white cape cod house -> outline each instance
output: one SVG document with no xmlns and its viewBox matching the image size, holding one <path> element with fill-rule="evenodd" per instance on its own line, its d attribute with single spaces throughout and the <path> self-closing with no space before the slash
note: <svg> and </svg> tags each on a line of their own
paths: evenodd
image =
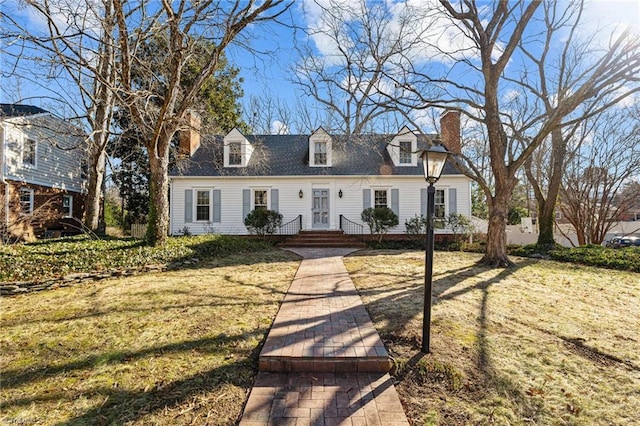
<svg viewBox="0 0 640 426">
<path fill-rule="evenodd" d="M 432 142 L 405 127 L 395 135 L 369 135 L 346 137 L 330 135 L 321 128 L 310 135 L 244 135 L 235 129 L 223 137 L 203 137 L 201 144 L 199 134 L 181 135 L 181 149 L 188 157 L 170 177 L 170 234 L 177 235 L 187 230 L 192 234 L 214 233 L 243 235 L 249 234 L 243 222 L 250 210 L 264 208 L 279 211 L 283 216 L 283 223 L 292 222 L 301 230 L 342 230 L 346 223 L 362 224 L 360 217 L 362 210 L 369 207 L 388 206 L 399 216 L 399 224 L 388 233 L 404 234 L 406 220 L 426 213 L 426 183 L 418 153 Z M 444 217 L 453 212 L 471 216 L 470 180 L 448 162 L 435 189 L 436 216 Z M 459 114 L 450 111 L 442 117 L 442 143 L 451 151 L 459 151 Z M 435 232 L 447 233 L 446 229 Z"/>
</svg>

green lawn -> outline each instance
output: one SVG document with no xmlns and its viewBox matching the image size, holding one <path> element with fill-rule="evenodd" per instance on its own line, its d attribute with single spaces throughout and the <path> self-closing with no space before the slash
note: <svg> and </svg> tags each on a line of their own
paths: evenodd
<svg viewBox="0 0 640 426">
<path fill-rule="evenodd" d="M 196 268 L 103 281 L 2 299 L 0 326 L 2 330 L 0 362 L 2 366 L 0 424 L 75 425 L 117 424 L 158 425 L 178 424 L 233 425 L 238 419 L 257 370 L 257 353 L 299 264 L 297 257 L 282 251 L 269 250 L 259 253 L 234 255 L 220 259 L 200 262 Z"/>
<path fill-rule="evenodd" d="M 431 338 L 432 355 L 423 356 L 419 351 L 422 334 L 424 271 L 424 252 L 371 251 L 349 256 L 345 262 L 374 322 L 396 363 L 396 385 L 409 417 L 414 424 L 583 425 L 640 425 L 640 274 L 547 261 L 515 258 L 516 268 L 504 270 L 475 266 L 480 254 L 435 252 Z"/>
<path fill-rule="evenodd" d="M 10 250 L 23 250 L 22 258 L 40 258 L 45 271 L 52 271 L 59 255 L 78 260 L 76 265 L 92 263 L 106 269 L 115 266 L 98 259 L 117 259 L 115 267 L 143 264 L 143 259 L 178 263 L 196 257 L 200 260 L 183 269 L 101 281 L 0 299 L 1 346 L 0 423 L 54 425 L 135 424 L 231 425 L 237 421 L 256 373 L 258 351 L 300 262 L 296 256 L 250 242 L 212 237 L 175 239 L 164 249 L 147 248 L 127 239 L 108 242 L 63 242 L 1 248 L 4 255 Z M 378 330 L 394 359 L 396 385 L 412 424 L 583 425 L 640 425 L 640 274 L 515 257 L 516 268 L 501 270 L 476 266 L 480 254 L 437 252 L 435 256 L 432 355 L 420 354 L 424 268 L 423 251 L 362 251 L 344 259 Z M 12 264 L 25 264 L 16 256 Z"/>
</svg>

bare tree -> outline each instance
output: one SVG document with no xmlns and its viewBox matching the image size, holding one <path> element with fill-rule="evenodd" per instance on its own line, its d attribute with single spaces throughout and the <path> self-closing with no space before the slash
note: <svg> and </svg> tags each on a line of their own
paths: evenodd
<svg viewBox="0 0 640 426">
<path fill-rule="evenodd" d="M 579 245 L 602 243 L 607 233 L 616 222 L 627 213 L 633 203 L 640 194 L 633 192 L 634 187 L 629 185 L 630 179 L 640 174 L 640 123 L 630 124 L 628 111 L 617 109 L 600 115 L 592 120 L 584 122 L 577 135 L 579 140 L 575 143 L 580 146 L 567 164 L 560 195 L 560 208 L 564 217 L 569 220 L 576 232 Z M 631 193 L 625 197 L 621 197 L 623 190 L 631 187 Z"/>
<path fill-rule="evenodd" d="M 183 0 L 175 2 L 164 1 L 160 3 L 146 1 L 128 2 L 121 0 L 113 0 L 118 38 L 118 51 L 117 74 L 120 84 L 118 93 L 119 101 L 126 109 L 141 135 L 148 152 L 150 167 L 150 208 L 147 238 L 151 243 L 162 244 L 167 238 L 169 209 L 168 194 L 168 172 L 170 145 L 176 132 L 190 129 L 190 109 L 199 91 L 210 76 L 216 71 L 222 54 L 251 24 L 274 20 L 288 8 L 290 3 L 284 0 L 242 1 L 221 2 L 210 0 L 195 2 Z M 161 70 L 153 69 L 139 60 L 136 53 L 150 37 L 165 38 L 167 50 L 158 54 L 164 56 L 168 66 Z M 185 85 L 181 78 L 186 65 L 194 53 L 194 40 L 207 39 L 207 51 L 199 73 Z M 144 84 L 140 84 L 139 75 L 144 75 Z"/>
<path fill-rule="evenodd" d="M 85 1 L 80 8 L 78 0 L 30 0 L 27 5 L 44 23 L 44 30 L 34 30 L 33 26 L 26 27 L 12 17 L 0 11 L 3 20 L 11 25 L 3 25 L 2 38 L 10 41 L 10 49 L 5 50 L 6 57 L 13 59 L 11 72 L 52 93 L 55 106 L 62 104 L 73 111 L 73 121 L 83 121 L 88 134 L 86 146 L 75 148 L 87 150 L 88 180 L 88 191 L 85 206 L 84 224 L 93 231 L 100 227 L 102 192 L 105 174 L 106 153 L 114 102 L 115 73 L 114 64 L 115 59 L 113 5 L 111 0 Z"/>
<path fill-rule="evenodd" d="M 597 44 L 598 31 L 586 38 L 577 36 L 584 7 L 579 1 L 563 7 L 554 2 L 544 2 L 544 13 L 541 22 L 545 27 L 544 39 L 537 43 L 521 40 L 519 49 L 535 67 L 536 73 L 529 73 L 527 66 L 516 83 L 524 87 L 529 95 L 525 101 L 518 99 L 517 103 L 526 111 L 527 117 L 517 122 L 530 124 L 531 130 L 523 129 L 520 124 L 511 127 L 511 134 L 536 134 L 535 125 L 539 115 L 551 116 L 555 111 L 556 105 L 562 104 L 584 82 L 585 76 L 590 76 L 591 57 L 603 55 L 603 50 Z M 629 84 L 639 79 L 631 73 L 635 68 L 625 69 L 621 66 L 619 75 L 600 85 L 599 93 L 581 101 L 574 111 L 563 118 L 560 126 L 553 129 L 538 149 L 538 161 L 534 162 L 531 156 L 525 163 L 525 169 L 535 197 L 538 208 L 538 245 L 551 245 L 555 243 L 553 233 L 555 218 L 555 208 L 567 160 L 580 145 L 568 145 L 574 133 L 580 129 L 582 121 L 615 105 L 640 89 L 637 84 Z M 564 40 L 564 46 L 556 55 L 552 55 L 552 44 Z M 638 46 L 630 43 L 629 48 L 636 51 L 636 62 Z M 536 171 L 532 170 L 535 165 L 542 166 Z"/>
<path fill-rule="evenodd" d="M 610 43 L 599 50 L 593 48 L 590 56 L 570 73 L 570 78 L 557 78 L 563 85 L 570 81 L 571 87 L 560 86 L 567 93 L 556 94 L 549 90 L 541 92 L 541 85 L 547 84 L 546 73 L 564 57 L 568 57 L 559 46 L 565 46 L 562 29 L 573 32 L 581 20 L 582 3 L 499 1 L 481 7 L 471 0 L 456 3 L 440 0 L 449 26 L 457 29 L 456 42 L 445 48 L 432 42 L 431 46 L 437 52 L 434 58 L 443 61 L 455 59 L 452 66 L 443 70 L 425 63 L 421 69 L 416 64 L 402 73 L 395 73 L 395 83 L 411 95 L 398 99 L 399 105 L 415 108 L 439 107 L 457 109 L 486 130 L 493 183 L 486 181 L 476 164 L 460 154 L 455 160 L 482 188 L 487 198 L 489 213 L 488 240 L 483 262 L 495 266 L 507 266 L 511 264 L 506 253 L 506 228 L 510 198 L 518 181 L 517 172 L 532 154 L 552 132 L 585 119 L 638 90 L 638 76 L 640 72 L 640 41 L 627 30 L 612 37 Z M 517 116 L 507 106 L 515 100 L 526 103 L 549 99 L 545 108 L 524 108 L 525 113 Z M 425 97 L 426 88 L 435 86 L 441 90 L 437 97 Z M 591 110 L 585 105 L 598 104 L 597 100 L 610 100 Z M 624 87 L 623 94 L 615 94 Z"/>
<path fill-rule="evenodd" d="M 305 10 L 310 19 L 309 45 L 297 45 L 301 59 L 292 69 L 293 82 L 320 107 L 328 112 L 327 119 L 322 125 L 328 131 L 347 135 L 373 132 L 385 116 L 397 114 L 395 101 L 380 94 L 388 91 L 385 86 L 391 83 L 385 76 L 385 70 L 390 71 L 394 63 L 415 53 L 414 48 L 420 43 L 425 31 L 423 27 L 423 9 L 408 6 L 399 14 L 391 14 L 385 2 L 368 2 L 364 0 L 349 2 L 330 0 L 326 2 L 311 3 L 312 10 Z"/>
</svg>

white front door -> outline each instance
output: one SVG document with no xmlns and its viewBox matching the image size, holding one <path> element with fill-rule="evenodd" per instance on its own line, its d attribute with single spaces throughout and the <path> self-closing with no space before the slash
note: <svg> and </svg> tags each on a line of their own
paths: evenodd
<svg viewBox="0 0 640 426">
<path fill-rule="evenodd" d="M 329 189 L 313 189 L 312 224 L 313 228 L 329 228 Z"/>
</svg>

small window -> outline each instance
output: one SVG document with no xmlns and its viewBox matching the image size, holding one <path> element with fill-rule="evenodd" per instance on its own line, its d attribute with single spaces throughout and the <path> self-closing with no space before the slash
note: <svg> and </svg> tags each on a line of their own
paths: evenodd
<svg viewBox="0 0 640 426">
<path fill-rule="evenodd" d="M 36 158 L 37 144 L 35 140 L 26 138 L 23 142 L 23 166 L 36 167 Z"/>
<path fill-rule="evenodd" d="M 240 165 L 242 164 L 242 160 L 241 143 L 239 142 L 232 142 L 228 144 L 229 148 L 229 165 Z"/>
<path fill-rule="evenodd" d="M 201 221 L 210 221 L 210 192 L 207 190 L 198 190 L 196 193 L 196 220 Z"/>
<path fill-rule="evenodd" d="M 73 196 L 69 195 L 63 195 L 62 206 L 63 212 L 63 216 L 66 217 L 72 217 L 73 215 Z"/>
<path fill-rule="evenodd" d="M 33 203 L 34 193 L 32 189 L 24 188 L 20 188 L 20 208 L 22 214 L 29 214 L 33 213 Z"/>
<path fill-rule="evenodd" d="M 387 190 L 375 190 L 374 193 L 374 206 L 375 208 L 384 207 L 388 207 L 387 198 Z"/>
<path fill-rule="evenodd" d="M 399 157 L 400 164 L 411 164 L 412 162 L 412 145 L 410 141 L 402 141 L 399 143 L 400 153 L 400 159 Z"/>
<path fill-rule="evenodd" d="M 315 142 L 314 159 L 314 164 L 317 165 L 326 165 L 327 163 L 327 143 L 325 142 Z"/>
<path fill-rule="evenodd" d="M 255 190 L 254 193 L 254 209 L 257 210 L 267 210 L 268 208 L 268 204 L 267 191 L 265 190 Z"/>
</svg>

